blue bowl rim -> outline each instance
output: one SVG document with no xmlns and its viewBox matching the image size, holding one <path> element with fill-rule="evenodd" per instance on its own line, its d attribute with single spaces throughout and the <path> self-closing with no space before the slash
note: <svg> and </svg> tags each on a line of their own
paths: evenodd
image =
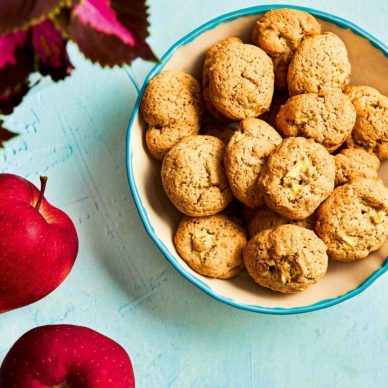
<svg viewBox="0 0 388 388">
<path fill-rule="evenodd" d="M 377 270 L 355 289 L 337 297 L 320 301 L 310 305 L 290 308 L 275 307 L 271 308 L 255 305 L 243 304 L 216 293 L 205 283 L 188 272 L 180 265 L 161 240 L 156 235 L 140 198 L 134 178 L 132 160 L 131 128 L 138 113 L 142 97 L 146 87 L 151 79 L 161 71 L 177 49 L 193 40 L 203 33 L 223 23 L 234 20 L 240 17 L 256 15 L 272 9 L 283 8 L 290 8 L 308 12 L 321 19 L 334 24 L 343 29 L 349 29 L 354 33 L 366 39 L 375 47 L 388 56 L 388 49 L 385 44 L 353 23 L 345 19 L 311 8 L 282 4 L 264 5 L 245 8 L 221 15 L 205 23 L 186 35 L 169 48 L 161 58 L 159 63 L 155 65 L 146 78 L 140 91 L 128 125 L 126 139 L 126 161 L 128 182 L 138 212 L 144 227 L 150 237 L 163 255 L 174 268 L 186 279 L 213 298 L 230 306 L 243 310 L 265 314 L 284 315 L 306 313 L 330 307 L 354 297 L 365 290 L 378 278 L 388 270 L 388 257 L 381 267 Z"/>
</svg>

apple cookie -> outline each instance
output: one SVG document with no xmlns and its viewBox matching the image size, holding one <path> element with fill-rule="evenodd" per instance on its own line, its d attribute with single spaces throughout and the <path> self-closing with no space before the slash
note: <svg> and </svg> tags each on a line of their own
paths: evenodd
<svg viewBox="0 0 388 388">
<path fill-rule="evenodd" d="M 276 118 L 276 127 L 285 137 L 296 136 L 301 136 L 313 139 L 324 146 L 330 153 L 334 151 L 342 145 L 350 135 L 354 126 L 356 119 L 356 112 L 354 107 L 349 98 L 341 92 L 337 91 L 323 91 L 317 94 L 313 93 L 301 94 L 291 97 L 280 109 Z"/>
<path fill-rule="evenodd" d="M 292 96 L 297 94 L 310 93 L 318 93 L 320 90 L 329 89 L 343 90 L 348 84 L 350 79 L 351 66 L 348 57 L 346 48 L 343 42 L 338 36 L 331 32 L 327 32 L 322 35 L 316 35 L 305 38 L 296 50 L 289 66 L 287 78 L 289 94 Z"/>
<path fill-rule="evenodd" d="M 244 268 L 242 256 L 242 250 L 246 244 L 247 240 L 245 231 L 241 226 L 231 220 L 225 215 L 220 214 L 206 217 L 183 217 L 179 224 L 177 231 L 174 238 L 174 243 L 179 254 L 193 270 L 202 275 L 222 279 L 228 279 L 233 277 L 240 273 Z"/>
<path fill-rule="evenodd" d="M 257 21 L 252 32 L 252 41 L 261 48 L 273 59 L 275 74 L 275 88 L 280 89 L 287 89 L 287 73 L 288 67 L 294 52 L 305 37 L 320 34 L 321 30 L 321 26 L 313 16 L 305 12 L 292 9 L 276 9 L 267 12 Z"/>
<path fill-rule="evenodd" d="M 260 206 L 264 203 L 263 198 L 258 185 L 258 180 L 260 176 L 262 168 L 269 154 L 281 143 L 282 139 L 278 132 L 268 124 L 260 119 L 249 118 L 241 121 L 239 126 L 227 145 L 225 155 L 225 169 L 230 187 L 235 197 L 246 205 L 252 207 L 256 207 Z"/>
<path fill-rule="evenodd" d="M 323 146 L 315 142 L 311 139 L 307 139 L 300 137 L 291 137 L 284 140 L 269 156 L 261 174 L 260 183 L 266 204 L 270 208 L 284 217 L 297 220 L 306 218 L 312 214 L 316 209 L 330 194 L 334 190 L 335 166 L 333 158 Z"/>
<path fill-rule="evenodd" d="M 276 213 L 266 207 L 257 209 L 254 215 L 249 222 L 248 227 L 249 236 L 252 237 L 258 233 L 264 230 L 269 229 L 273 229 L 278 226 L 288 224 L 296 225 L 308 229 L 313 230 L 315 225 L 316 218 L 314 214 L 305 219 L 299 220 L 290 220 Z"/>
<path fill-rule="evenodd" d="M 223 116 L 231 120 L 240 120 L 250 117 L 256 117 L 268 110 L 272 99 L 274 88 L 274 80 L 273 65 L 271 60 L 267 54 L 261 49 L 253 45 L 233 42 L 232 44 L 225 44 L 215 51 L 212 59 L 212 63 L 208 71 L 204 73 L 205 78 L 208 73 L 208 97 L 213 107 Z"/>
<path fill-rule="evenodd" d="M 197 80 L 190 75 L 180 71 L 164 71 L 152 79 L 148 85 L 145 91 L 140 108 L 143 119 L 147 123 L 146 142 L 148 149 L 152 156 L 161 161 L 164 157 L 168 150 L 184 137 L 199 133 L 200 129 L 201 111 L 201 91 L 200 85 Z"/>
<path fill-rule="evenodd" d="M 368 151 L 373 152 L 381 160 L 388 160 L 388 97 L 381 95 L 368 96 L 364 96 L 353 99 L 353 104 L 355 108 L 357 117 L 355 125 L 350 138 L 348 139 L 347 144 L 350 148 L 355 147 L 360 147 L 364 148 Z"/>
<path fill-rule="evenodd" d="M 220 50 L 224 47 L 228 45 L 239 44 L 243 43 L 241 39 L 236 37 L 229 37 L 213 45 L 208 49 L 204 63 L 203 67 L 202 80 L 202 93 L 205 106 L 208 112 L 212 115 L 217 119 L 223 122 L 231 121 L 220 113 L 213 104 L 209 96 L 210 70 L 214 62 L 216 52 Z"/>
<path fill-rule="evenodd" d="M 336 260 L 347 262 L 362 259 L 381 247 L 388 235 L 388 189 L 384 187 L 383 183 L 379 180 L 358 179 L 344 185 L 336 188 L 330 196 L 320 207 L 317 213 L 316 231 L 319 237 L 324 241 L 327 246 L 329 256 Z"/>
<path fill-rule="evenodd" d="M 224 143 L 216 137 L 200 135 L 186 137 L 173 147 L 166 155 L 163 161 L 161 173 L 162 181 L 165 192 L 177 209 L 183 213 L 190 216 L 204 216 L 216 214 L 226 208 L 231 201 L 233 197 L 228 185 L 224 170 L 223 163 L 225 148 Z"/>
<path fill-rule="evenodd" d="M 373 154 L 366 151 L 361 148 L 352 148 L 348 149 L 344 149 L 334 157 L 336 169 L 335 180 L 335 185 L 338 186 L 346 183 L 357 178 L 362 178 L 377 179 L 378 177 L 377 171 L 380 166 L 380 160 Z"/>
<path fill-rule="evenodd" d="M 294 225 L 282 225 L 272 229 L 267 229 L 255 235 L 248 243 L 243 251 L 243 256 L 246 268 L 250 276 L 261 286 L 285 293 L 293 293 L 303 291 L 320 280 L 326 274 L 328 263 L 328 258 L 325 245 L 316 235 L 313 231 Z"/>
</svg>

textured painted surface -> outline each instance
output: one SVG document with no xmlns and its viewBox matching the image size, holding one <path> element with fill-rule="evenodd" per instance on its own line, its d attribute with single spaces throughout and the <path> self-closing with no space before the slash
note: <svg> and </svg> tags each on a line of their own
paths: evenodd
<svg viewBox="0 0 388 388">
<path fill-rule="evenodd" d="M 133 205 L 126 180 L 124 139 L 127 124 L 136 96 L 136 89 L 123 69 L 104 70 L 85 61 L 71 46 L 71 56 L 77 68 L 69 79 L 57 84 L 46 81 L 32 91 L 6 124 L 22 135 L 8 143 L 5 150 L 0 151 L 0 171 L 16 173 L 38 183 L 40 174 L 48 174 L 49 180 L 47 195 L 49 200 L 69 213 L 77 226 L 81 244 L 78 260 L 70 276 L 58 290 L 38 303 L 0 316 L 0 361 L 17 337 L 32 327 L 52 323 L 71 323 L 89 326 L 119 341 L 131 355 L 139 387 L 348 387 L 386 387 L 388 352 L 388 283 L 386 274 L 360 296 L 330 309 L 299 316 L 263 316 L 236 310 L 214 301 L 179 276 L 164 259 L 148 238 Z M 159 56 L 179 38 L 200 24 L 220 14 L 260 3 L 256 1 L 200 0 L 186 0 L 184 7 L 173 0 L 152 0 L 151 4 L 152 47 Z M 340 1 L 299 1 L 292 4 L 314 7 L 351 20 L 384 42 L 388 41 L 386 22 L 388 3 L 383 0 L 377 1 L 346 0 Z M 151 68 L 150 64 L 138 60 L 131 69 L 139 85 Z"/>
</svg>

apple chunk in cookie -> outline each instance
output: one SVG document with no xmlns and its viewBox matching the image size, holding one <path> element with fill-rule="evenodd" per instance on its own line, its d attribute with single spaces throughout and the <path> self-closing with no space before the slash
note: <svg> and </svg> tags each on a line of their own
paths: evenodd
<svg viewBox="0 0 388 388">
<path fill-rule="evenodd" d="M 183 217 L 178 227 L 174 240 L 177 251 L 192 269 L 201 274 L 206 276 L 224 279 L 232 278 L 242 271 L 244 267 L 242 257 L 242 250 L 246 243 L 246 234 L 244 229 L 238 224 L 232 221 L 224 214 L 204 217 Z"/>
<path fill-rule="evenodd" d="M 323 146 L 315 142 L 311 139 L 307 139 L 300 137 L 292 137 L 286 139 L 272 152 L 267 161 L 261 174 L 260 183 L 266 204 L 270 208 L 274 211 L 287 218 L 297 220 L 304 219 L 313 214 L 316 209 L 330 194 L 334 190 L 335 166 L 333 158 Z"/>
<path fill-rule="evenodd" d="M 336 188 L 330 196 L 320 207 L 317 212 L 318 216 L 316 226 L 316 231 L 319 237 L 324 241 L 328 248 L 328 253 L 331 258 L 341 261 L 355 261 L 366 257 L 372 252 L 380 248 L 388 236 L 388 190 L 380 180 L 362 179 L 357 179 L 342 186 Z"/>
<path fill-rule="evenodd" d="M 320 280 L 326 274 L 328 263 L 328 258 L 326 252 L 326 246 L 316 235 L 313 231 L 294 225 L 282 225 L 272 229 L 267 229 L 255 235 L 248 243 L 244 249 L 243 254 L 245 265 L 250 276 L 261 286 L 285 293 L 291 293 L 303 291 Z"/>
</svg>

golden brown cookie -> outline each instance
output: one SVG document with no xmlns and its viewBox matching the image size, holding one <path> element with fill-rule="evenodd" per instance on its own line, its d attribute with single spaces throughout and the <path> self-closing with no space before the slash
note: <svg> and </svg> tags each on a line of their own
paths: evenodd
<svg viewBox="0 0 388 388">
<path fill-rule="evenodd" d="M 350 86 L 346 87 L 344 92 L 350 99 L 352 101 L 357 98 L 366 96 L 369 97 L 376 97 L 380 95 L 380 92 L 374 88 L 367 86 L 358 85 L 356 86 Z"/>
<path fill-rule="evenodd" d="M 229 141 L 235 132 L 234 128 L 230 126 L 224 126 L 217 124 L 207 124 L 203 129 L 203 134 L 206 135 L 213 136 L 219 138 L 226 145 Z"/>
<path fill-rule="evenodd" d="M 278 214 L 267 208 L 263 207 L 256 210 L 254 215 L 249 222 L 248 227 L 249 236 L 252 237 L 258 233 L 264 230 L 269 229 L 273 229 L 278 226 L 287 224 L 291 224 L 313 230 L 315 225 L 316 218 L 314 214 L 305 219 L 301 220 L 290 220 Z"/>
<path fill-rule="evenodd" d="M 354 126 L 356 119 L 356 114 L 355 109 L 349 98 L 341 92 L 328 90 L 317 93 L 312 93 L 302 94 L 291 97 L 280 109 L 276 118 L 276 127 L 285 137 L 296 136 L 301 136 L 313 139 L 324 146 L 331 153 L 341 146 L 350 135 Z"/>
<path fill-rule="evenodd" d="M 342 186 L 336 188 L 327 200 L 319 207 L 316 227 L 316 231 L 319 237 L 324 241 L 327 246 L 329 256 L 336 260 L 348 262 L 358 260 L 367 257 L 369 253 L 375 251 L 381 247 L 388 235 L 388 189 L 384 187 L 383 183 L 378 180 L 358 179 Z"/>
<path fill-rule="evenodd" d="M 260 119 L 249 118 L 241 121 L 239 126 L 227 145 L 225 155 L 225 169 L 229 184 L 232 191 L 236 198 L 248 206 L 253 207 L 261 206 L 264 202 L 263 197 L 259 189 L 258 182 L 262 168 L 269 154 L 281 143 L 282 139 L 278 132 L 268 124 Z"/>
<path fill-rule="evenodd" d="M 226 122 L 231 121 L 224 116 L 213 106 L 212 102 L 209 97 L 210 69 L 214 63 L 215 53 L 225 46 L 231 44 L 241 44 L 243 43 L 241 39 L 236 37 L 229 37 L 215 44 L 208 49 L 204 63 L 203 69 L 202 84 L 202 91 L 204 103 L 206 108 L 208 112 L 216 118 L 221 121 Z"/>
<path fill-rule="evenodd" d="M 287 89 L 287 73 L 288 67 L 294 52 L 305 37 L 320 34 L 321 30 L 321 26 L 313 16 L 305 12 L 297 10 L 284 8 L 286 9 L 277 9 L 269 11 L 262 15 L 256 23 L 252 33 L 252 41 L 261 48 L 273 59 L 275 74 L 275 88 L 280 89 Z"/>
<path fill-rule="evenodd" d="M 252 45 L 240 43 L 233 43 L 224 45 L 215 51 L 211 66 L 208 73 L 209 77 L 208 96 L 213 107 L 224 116 L 231 120 L 240 120 L 250 117 L 256 117 L 268 110 L 270 105 L 274 89 L 274 78 L 272 61 L 264 51 L 257 47 Z"/>
<path fill-rule="evenodd" d="M 294 225 L 282 225 L 272 229 L 267 229 L 255 235 L 248 243 L 243 251 L 244 261 L 248 272 L 255 281 L 262 286 L 285 293 L 291 293 L 303 291 L 320 280 L 326 274 L 328 263 L 325 244 L 317 237 L 313 231 Z"/>
<path fill-rule="evenodd" d="M 322 90 L 329 89 L 342 90 L 348 85 L 350 78 L 351 66 L 348 57 L 346 48 L 342 40 L 336 34 L 327 31 L 325 34 L 305 38 L 296 50 L 289 66 L 287 79 L 289 92 L 291 96 L 298 94 L 309 93 L 317 93 Z"/>
<path fill-rule="evenodd" d="M 147 146 L 151 154 L 158 160 L 162 160 L 167 151 L 180 140 L 187 136 L 199 133 L 200 129 L 201 111 L 201 89 L 198 81 L 189 74 L 179 71 L 164 71 L 152 79 L 148 85 L 145 91 L 140 108 L 143 119 L 147 123 L 146 140 Z"/>
<path fill-rule="evenodd" d="M 166 155 L 163 161 L 161 173 L 162 181 L 165 192 L 175 206 L 183 213 L 190 216 L 204 216 L 216 214 L 226 208 L 233 198 L 225 175 L 223 164 L 225 145 L 220 139 L 210 136 L 197 135 L 187 137 L 182 140 L 173 147 Z"/>
<path fill-rule="evenodd" d="M 179 254 L 193 270 L 202 275 L 222 279 L 228 279 L 233 277 L 240 273 L 244 268 L 242 256 L 242 251 L 247 241 L 244 229 L 224 215 L 214 215 L 206 217 L 188 217 L 184 216 L 180 222 L 174 238 L 174 243 Z"/>
<path fill-rule="evenodd" d="M 364 148 L 368 151 L 375 153 L 380 160 L 388 160 L 388 97 L 381 95 L 373 96 L 364 96 L 353 99 L 353 104 L 356 110 L 357 118 L 351 137 L 348 139 L 347 144 L 350 147 L 360 147 Z"/>
<path fill-rule="evenodd" d="M 270 155 L 262 171 L 260 182 L 266 204 L 273 210 L 284 217 L 295 220 L 304 219 L 311 215 L 315 210 L 330 194 L 334 190 L 335 167 L 333 158 L 323 146 L 315 142 L 311 139 L 307 139 L 300 137 L 291 137 L 284 140 Z"/>
<path fill-rule="evenodd" d="M 344 184 L 357 178 L 362 178 L 377 179 L 378 177 L 377 171 L 380 166 L 380 161 L 375 155 L 368 152 L 361 148 L 351 148 L 349 149 L 344 149 L 334 157 L 336 167 L 335 184 L 336 186 Z"/>
</svg>

